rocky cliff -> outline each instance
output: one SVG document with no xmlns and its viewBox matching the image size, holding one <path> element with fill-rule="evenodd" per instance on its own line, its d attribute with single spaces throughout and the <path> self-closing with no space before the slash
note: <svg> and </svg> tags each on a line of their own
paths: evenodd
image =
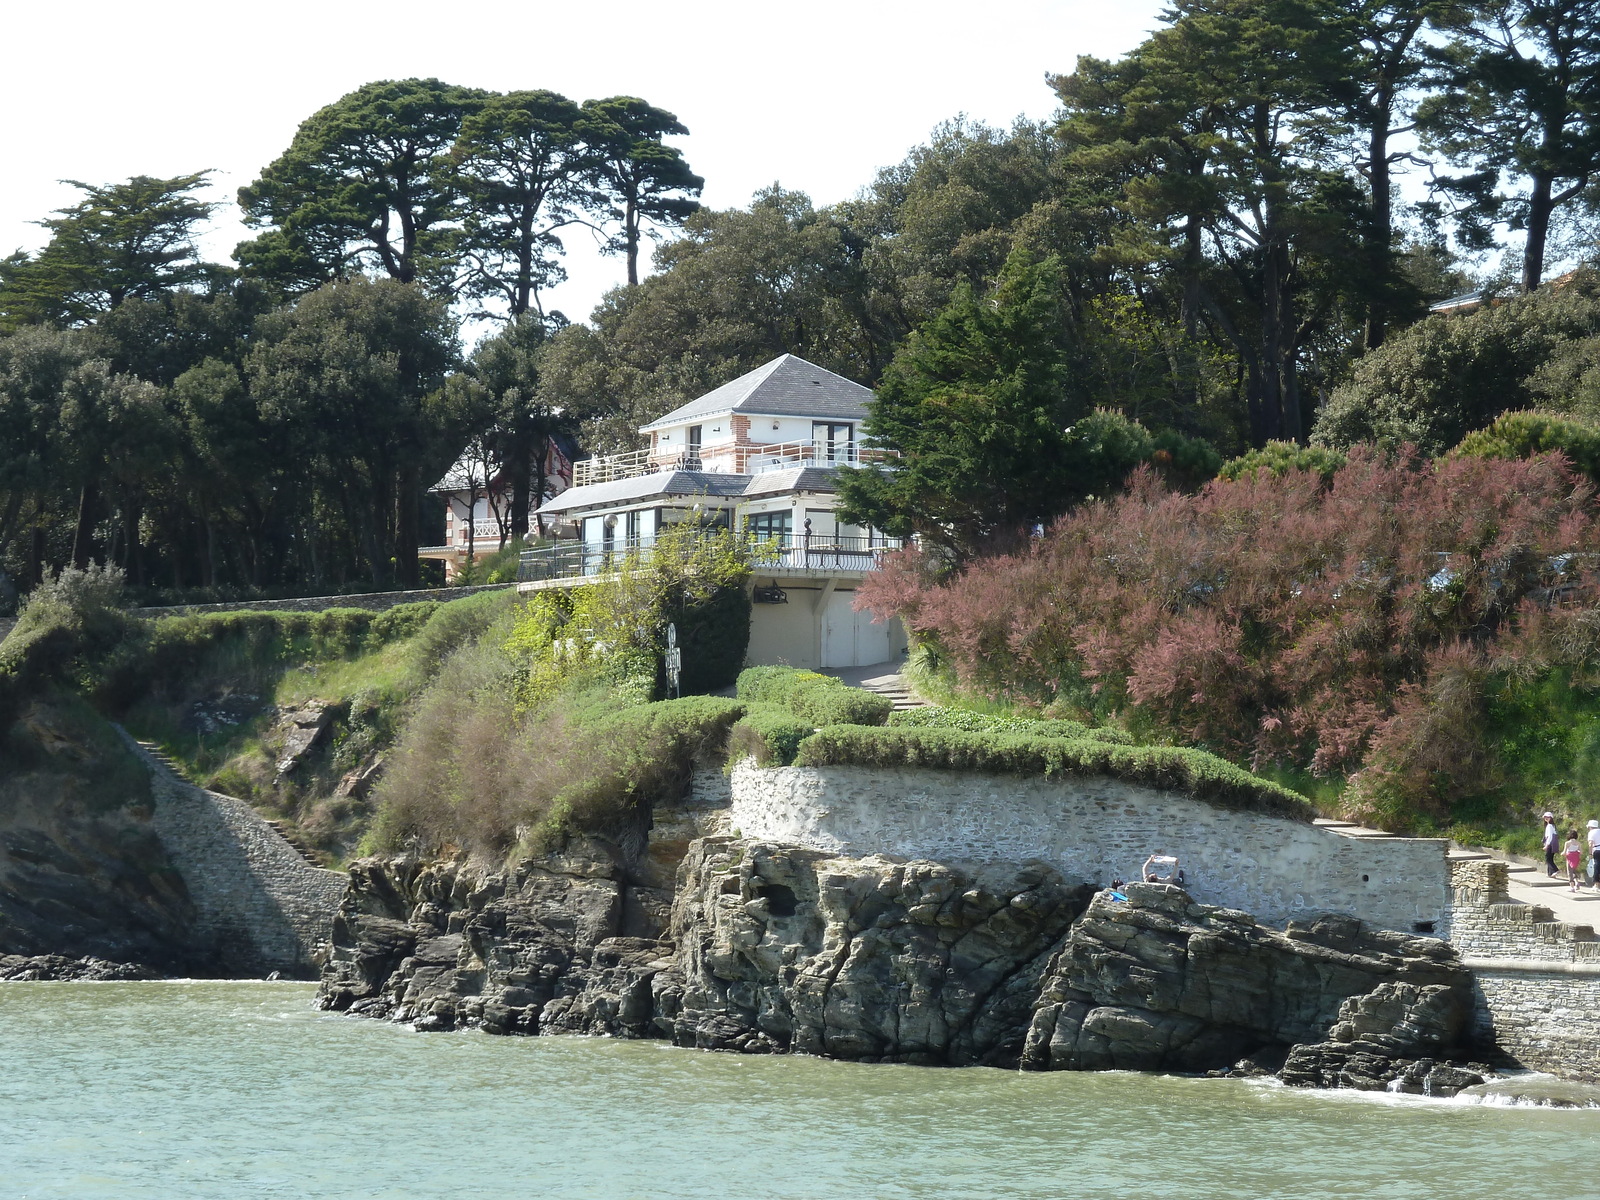
<svg viewBox="0 0 1600 1200">
<path fill-rule="evenodd" d="M 1132 883 L 1121 893 L 1101 891 L 1071 931 L 1043 981 L 1022 1064 L 1037 1069 L 1223 1070 L 1241 1062 L 1276 1067 L 1288 1058 L 1285 1081 L 1314 1086 L 1384 1086 L 1418 1062 L 1466 1054 L 1472 1001 L 1470 977 L 1444 941 L 1364 928 L 1351 917 L 1326 917 L 1308 924 L 1290 923 L 1285 932 L 1261 926 L 1249 914 L 1194 903 L 1179 887 Z"/>
<path fill-rule="evenodd" d="M 199 956 L 191 952 L 194 905 L 153 826 L 154 804 L 146 772 L 110 729 L 70 705 L 40 701 L 28 707 L 0 751 L 0 955 L 82 957 L 146 964 L 172 973 L 193 970 Z"/>
<path fill-rule="evenodd" d="M 1471 1001 L 1468 977 L 1444 942 L 1365 929 L 1355 920 L 1337 917 L 1275 931 L 1238 912 L 1197 904 L 1178 888 L 1148 885 L 1098 893 L 1039 864 L 980 865 L 833 856 L 817 851 L 725 836 L 704 836 L 687 843 L 671 894 L 657 885 L 664 863 L 634 864 L 604 842 L 585 842 L 506 874 L 411 859 L 362 861 L 352 871 L 319 996 L 323 1007 L 440 1029 L 476 1027 L 495 1033 L 578 1033 L 673 1040 L 679 1045 L 760 1053 L 802 1052 L 858 1061 L 1015 1065 L 1034 1069 L 1275 1070 L 1288 1058 L 1287 1081 L 1322 1086 L 1463 1086 L 1477 1075 L 1427 1074 L 1463 1053 Z"/>
</svg>

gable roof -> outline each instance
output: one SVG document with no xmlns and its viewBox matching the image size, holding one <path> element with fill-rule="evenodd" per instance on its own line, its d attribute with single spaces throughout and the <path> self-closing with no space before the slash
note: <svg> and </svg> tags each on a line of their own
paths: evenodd
<svg viewBox="0 0 1600 1200">
<path fill-rule="evenodd" d="M 698 419 L 704 420 L 736 412 L 758 413 L 764 415 L 863 420 L 867 414 L 866 405 L 873 397 L 872 390 L 791 354 L 785 354 L 689 402 L 640 429 L 646 433 Z"/>
</svg>

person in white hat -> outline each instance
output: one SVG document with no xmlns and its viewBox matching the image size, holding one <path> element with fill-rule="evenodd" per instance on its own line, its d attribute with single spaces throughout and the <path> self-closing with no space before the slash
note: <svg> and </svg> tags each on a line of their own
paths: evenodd
<svg viewBox="0 0 1600 1200">
<path fill-rule="evenodd" d="M 1587 823 L 1587 839 L 1589 851 L 1589 877 L 1591 886 L 1600 889 L 1600 820 L 1590 819 Z"/>
<path fill-rule="evenodd" d="M 1555 859 L 1561 847 L 1559 835 L 1554 820 L 1554 814 L 1548 811 L 1543 814 L 1544 826 L 1542 844 L 1548 876 L 1552 878 L 1559 877 Z"/>
</svg>

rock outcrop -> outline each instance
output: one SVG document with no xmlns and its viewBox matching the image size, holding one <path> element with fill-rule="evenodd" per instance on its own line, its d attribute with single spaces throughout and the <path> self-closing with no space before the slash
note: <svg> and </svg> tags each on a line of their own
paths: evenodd
<svg viewBox="0 0 1600 1200">
<path fill-rule="evenodd" d="M 658 1026 L 680 1044 L 719 1049 L 795 1051 L 853 1060 L 951 1064 L 1016 1063 L 1045 964 L 1084 907 L 1089 894 L 1041 864 L 964 870 L 931 862 L 835 858 L 816 851 L 709 837 L 692 847 L 681 871 L 671 930 L 678 949 L 674 968 L 658 984 Z"/>
<path fill-rule="evenodd" d="M 156 979 L 161 977 L 158 972 L 141 964 L 117 962 L 91 957 L 74 959 L 56 955 L 30 956 L 0 955 L 0 981 L 8 982 L 61 981 L 131 981 Z"/>
<path fill-rule="evenodd" d="M 1124 893 L 1099 892 L 1050 967 L 1029 1032 L 1022 1065 L 1036 1069 L 1217 1071 L 1242 1061 L 1272 1065 L 1287 1058 L 1284 1081 L 1311 1086 L 1365 1086 L 1370 1078 L 1384 1085 L 1423 1059 L 1448 1055 L 1464 1041 L 1472 1004 L 1469 976 L 1444 942 L 1365 928 L 1351 918 L 1328 917 L 1281 932 L 1260 925 L 1248 914 L 1194 903 L 1179 887 L 1132 883 Z"/>
<path fill-rule="evenodd" d="M 658 939 L 666 913 L 665 897 L 632 882 L 615 848 L 594 840 L 575 844 L 562 854 L 523 864 L 512 876 L 478 872 L 460 864 L 365 860 L 352 867 L 350 886 L 333 926 L 333 949 L 324 970 L 318 1004 L 325 1008 L 410 1022 L 423 1030 L 477 1026 L 494 1033 L 583 1033 L 641 1037 L 654 1035 L 651 983 L 669 965 L 670 945 Z"/>
<path fill-rule="evenodd" d="M 192 900 L 153 825 L 154 805 L 145 771 L 109 729 L 98 726 L 74 709 L 37 701 L 13 729 L 11 745 L 0 748 L 0 954 L 26 957 L 55 956 L 146 963 L 178 974 L 194 969 L 200 957 L 190 950 L 195 913 Z"/>
<path fill-rule="evenodd" d="M 1097 893 L 1041 864 L 956 865 L 881 857 L 842 858 L 819 851 L 724 836 L 703 836 L 686 843 L 673 894 L 662 886 L 666 863 L 590 841 L 503 875 L 407 858 L 357 863 L 338 920 L 319 998 L 325 1008 L 409 1022 L 421 1029 L 476 1027 L 493 1033 L 574 1033 L 671 1040 L 683 1046 L 757 1053 L 801 1052 L 851 1060 L 1083 1070 L 1120 1069 L 1256 1074 L 1283 1069 L 1285 1081 L 1310 1086 L 1384 1086 L 1443 1094 L 1479 1081 L 1480 1074 L 1457 1067 L 1471 1009 L 1469 978 L 1445 942 L 1364 928 L 1352 918 L 1328 917 L 1279 932 L 1240 912 L 1198 904 L 1178 887 L 1139 884 Z"/>
</svg>

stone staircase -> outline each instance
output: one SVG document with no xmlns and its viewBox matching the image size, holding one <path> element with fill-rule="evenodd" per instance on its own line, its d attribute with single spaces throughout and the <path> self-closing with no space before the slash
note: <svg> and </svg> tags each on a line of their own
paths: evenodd
<svg viewBox="0 0 1600 1200">
<path fill-rule="evenodd" d="M 905 683 L 902 676 L 897 674 L 862 680 L 857 686 L 891 700 L 895 712 L 904 711 L 929 706 L 929 702 L 913 694 Z"/>
<path fill-rule="evenodd" d="M 306 845 L 288 824 L 280 820 L 263 818 L 265 824 L 269 827 L 309 865 L 321 869 L 324 865 L 313 850 Z M 148 756 L 172 773 L 178 779 L 196 786 L 201 786 L 187 776 L 181 765 L 168 754 L 158 743 L 136 739 L 137 746 Z M 242 804 L 248 803 L 235 797 L 229 797 Z"/>
</svg>

